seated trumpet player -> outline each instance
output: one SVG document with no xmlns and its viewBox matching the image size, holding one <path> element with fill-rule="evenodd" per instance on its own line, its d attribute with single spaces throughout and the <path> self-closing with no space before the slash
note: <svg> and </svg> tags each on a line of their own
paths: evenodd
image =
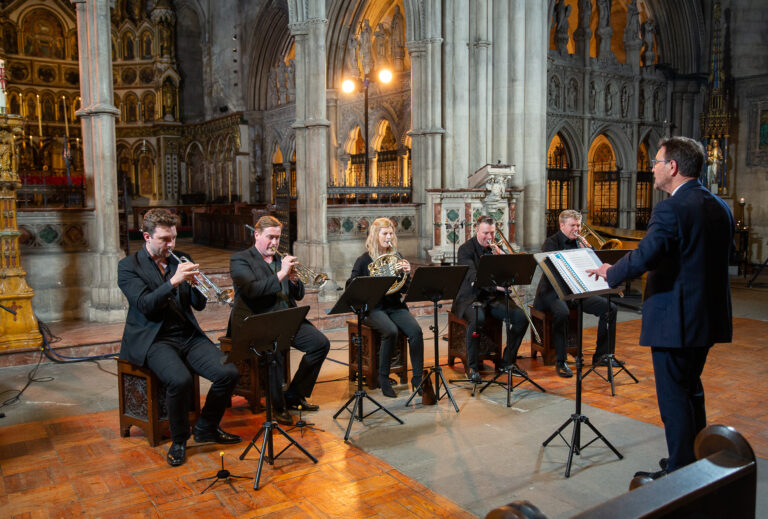
<svg viewBox="0 0 768 519">
<path fill-rule="evenodd" d="M 423 336 L 421 327 L 411 314 L 407 306 L 402 300 L 402 296 L 407 290 L 409 284 L 411 267 L 409 262 L 396 253 L 397 241 L 393 222 L 387 218 L 376 218 L 370 227 L 366 243 L 366 251 L 356 260 L 347 284 L 357 277 L 375 275 L 375 266 L 385 261 L 391 261 L 396 263 L 394 270 L 401 271 L 404 278 L 400 287 L 392 290 L 385 295 L 374 309 L 370 311 L 364 322 L 381 335 L 378 369 L 378 381 L 384 396 L 395 398 L 397 394 L 392 387 L 389 377 L 391 357 L 397 341 L 398 329 L 408 337 L 410 358 L 413 372 L 411 383 L 414 390 L 421 385 L 423 368 Z"/>
<path fill-rule="evenodd" d="M 546 276 L 541 276 L 534 301 L 534 308 L 541 311 L 549 311 L 553 314 L 552 331 L 552 340 L 556 353 L 556 373 L 562 377 L 571 377 L 573 374 L 566 361 L 567 345 L 567 331 L 570 308 L 569 304 L 560 299 Z M 616 307 L 613 303 L 608 306 L 608 300 L 601 296 L 593 296 L 582 300 L 583 311 L 599 317 L 596 349 L 593 358 L 593 364 L 608 363 L 602 357 L 609 353 L 609 332 L 615 339 Z M 570 209 L 561 212 L 559 216 L 560 230 L 547 238 L 542 247 L 542 252 L 573 249 L 592 246 L 580 235 L 582 214 Z M 617 368 L 620 362 L 612 358 L 612 362 Z"/>
<path fill-rule="evenodd" d="M 257 221 L 254 232 L 255 246 L 232 255 L 230 262 L 230 271 L 235 291 L 234 304 L 230 319 L 231 323 L 242 320 L 253 314 L 261 314 L 296 306 L 296 301 L 304 298 L 305 288 L 295 269 L 298 263 L 294 256 L 281 256 L 277 253 L 283 225 L 273 216 L 263 216 Z M 330 341 L 305 318 L 293 339 L 293 346 L 304 353 L 297 370 L 286 391 L 282 391 L 284 377 L 281 356 L 272 367 L 270 378 L 272 382 L 271 393 L 276 422 L 288 425 L 293 421 L 287 409 L 301 409 L 305 411 L 317 411 L 319 406 L 308 402 L 318 377 L 322 365 L 330 349 Z"/>
<path fill-rule="evenodd" d="M 175 256 L 171 252 L 175 245 L 177 217 L 164 209 L 150 209 L 143 218 L 144 245 L 135 253 L 122 259 L 118 265 L 118 285 L 128 300 L 129 306 L 119 357 L 135 364 L 148 367 L 167 387 L 166 402 L 172 443 L 167 454 L 167 461 L 172 467 L 184 464 L 186 457 L 186 443 L 190 435 L 189 412 L 190 393 L 194 390 L 191 371 L 209 379 L 212 383 L 199 419 L 192 432 L 196 442 L 236 443 L 241 441 L 241 437 L 223 431 L 219 425 L 240 374 L 234 365 L 221 363 L 223 355 L 200 328 L 191 309 L 204 310 L 207 298 L 192 286 L 197 283 L 198 267 L 186 254 L 177 251 Z M 180 263 L 178 257 L 190 260 Z"/>
<path fill-rule="evenodd" d="M 496 290 L 473 286 L 477 275 L 477 267 L 481 256 L 489 254 L 501 254 L 502 252 L 494 240 L 496 232 L 496 220 L 484 214 L 476 220 L 476 235 L 460 246 L 457 253 L 458 263 L 469 267 L 452 307 L 452 313 L 468 322 L 466 334 L 468 377 L 475 383 L 480 383 L 482 379 L 479 370 L 479 359 L 478 350 L 479 336 L 475 331 L 483 326 L 486 316 L 490 314 L 500 321 L 506 320 L 505 297 L 502 287 L 496 287 Z M 520 307 L 510 301 L 509 319 L 511 333 L 507 335 L 505 348 L 502 358 L 502 369 L 505 369 L 516 362 L 517 353 L 528 326 L 527 317 Z"/>
</svg>

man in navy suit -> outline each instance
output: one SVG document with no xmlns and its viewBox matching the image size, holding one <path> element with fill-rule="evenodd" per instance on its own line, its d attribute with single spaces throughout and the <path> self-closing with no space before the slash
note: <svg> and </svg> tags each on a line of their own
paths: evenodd
<svg viewBox="0 0 768 519">
<path fill-rule="evenodd" d="M 273 216 L 262 216 L 256 224 L 254 234 L 254 247 L 234 254 L 230 261 L 230 271 L 235 291 L 235 300 L 230 319 L 231 332 L 237 333 L 238 325 L 247 317 L 297 306 L 296 301 L 304 297 L 305 289 L 294 268 L 298 263 L 295 257 L 277 255 L 283 225 Z M 308 411 L 317 411 L 320 407 L 307 401 L 313 390 L 323 363 L 330 349 L 330 343 L 326 336 L 305 319 L 301 324 L 293 340 L 293 346 L 304 353 L 297 370 L 284 394 L 282 390 L 283 380 L 282 360 L 280 356 L 271 368 L 271 393 L 275 419 L 280 423 L 292 425 L 292 419 L 286 408 Z"/>
<path fill-rule="evenodd" d="M 199 266 L 191 261 L 180 263 L 170 255 L 175 245 L 177 217 L 164 209 L 149 209 L 143 220 L 143 236 L 146 244 L 135 253 L 122 259 L 118 265 L 118 285 L 128 300 L 129 306 L 121 347 L 120 358 L 148 368 L 166 385 L 166 402 L 172 443 L 167 454 L 167 461 L 172 466 L 182 465 L 186 458 L 186 443 L 190 435 L 189 404 L 193 386 L 192 371 L 212 381 L 200 419 L 192 430 L 196 442 L 238 443 L 241 437 L 223 431 L 219 425 L 240 374 L 234 364 L 222 364 L 223 355 L 200 328 L 191 309 L 202 310 L 206 307 L 206 297 L 193 287 Z M 186 254 L 176 251 L 176 256 L 190 258 Z"/>
<path fill-rule="evenodd" d="M 587 272 L 606 279 L 611 288 L 648 271 L 644 297 L 640 344 L 651 347 L 659 409 L 664 424 L 669 458 L 660 460 L 661 470 L 656 472 L 638 472 L 635 476 L 648 476 L 655 479 L 695 461 L 694 442 L 697 433 L 706 426 L 705 400 L 701 376 L 709 349 L 715 343 L 730 342 L 732 338 L 732 318 L 728 266 L 734 231 L 734 220 L 729 207 L 719 198 L 702 186 L 698 180 L 705 158 L 704 147 L 697 141 L 684 137 L 673 137 L 661 140 L 659 149 L 653 162 L 654 187 L 672 195 L 654 206 L 647 233 L 637 248 L 612 266 L 607 264 Z"/>
</svg>

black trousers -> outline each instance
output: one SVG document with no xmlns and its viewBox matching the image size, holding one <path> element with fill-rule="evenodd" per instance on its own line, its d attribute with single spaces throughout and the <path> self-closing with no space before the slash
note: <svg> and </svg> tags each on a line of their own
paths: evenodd
<svg viewBox="0 0 768 519">
<path fill-rule="evenodd" d="M 466 333 L 467 361 L 469 369 L 479 370 L 479 336 L 474 336 L 477 329 L 483 327 L 487 313 L 502 322 L 506 320 L 506 306 L 504 300 L 497 297 L 476 310 L 472 305 L 467 307 L 462 318 L 468 322 Z M 506 347 L 503 353 L 502 361 L 505 366 L 516 361 L 519 348 L 528 327 L 528 322 L 523 311 L 510 301 L 509 306 L 509 322 L 511 329 L 506 338 Z"/>
<path fill-rule="evenodd" d="M 278 354 L 270 367 L 271 395 L 274 409 L 285 409 L 286 399 L 292 399 L 296 400 L 310 397 L 313 390 L 323 363 L 330 349 L 330 342 L 327 337 L 305 319 L 301 324 L 294 338 L 293 347 L 304 353 L 297 370 L 284 394 L 282 390 L 284 382 L 284 371 L 283 354 Z"/>
<path fill-rule="evenodd" d="M 609 337 L 613 337 L 615 346 L 616 320 L 617 309 L 615 304 L 610 303 L 610 308 L 607 298 L 600 296 L 592 296 L 582 300 L 582 309 L 584 313 L 599 316 L 596 345 L 596 349 L 593 358 L 595 360 L 610 352 L 610 344 Z M 535 299 L 534 308 L 541 311 L 548 311 L 553 314 L 552 329 L 552 341 L 556 354 L 556 360 L 561 363 L 567 359 L 567 333 L 570 310 L 569 304 L 561 300 L 554 293 L 554 297 Z"/>
<path fill-rule="evenodd" d="M 222 364 L 223 353 L 204 335 L 195 332 L 190 336 L 176 334 L 160 337 L 150 347 L 147 353 L 145 364 L 166 386 L 166 402 L 172 442 L 184 442 L 190 437 L 189 410 L 190 397 L 199 399 L 199 395 L 192 395 L 193 387 L 193 372 L 212 382 L 198 424 L 203 428 L 217 427 L 225 411 L 239 377 L 238 369 L 232 364 Z"/>
<path fill-rule="evenodd" d="M 414 378 L 420 382 L 423 369 L 423 335 L 421 327 L 407 308 L 396 308 L 394 309 L 378 309 L 372 310 L 365 320 L 365 324 L 369 326 L 381 335 L 381 345 L 379 355 L 379 375 L 387 377 L 389 375 L 392 352 L 396 345 L 398 330 L 402 330 L 408 339 L 409 345 L 409 352 Z"/>
<path fill-rule="evenodd" d="M 708 353 L 710 348 L 662 348 L 652 347 L 652 356 L 658 403 L 661 417 L 664 424 L 669 456 L 667 470 L 672 471 L 696 461 L 694 450 L 695 437 L 706 425 L 705 397 L 701 377 Z"/>
</svg>

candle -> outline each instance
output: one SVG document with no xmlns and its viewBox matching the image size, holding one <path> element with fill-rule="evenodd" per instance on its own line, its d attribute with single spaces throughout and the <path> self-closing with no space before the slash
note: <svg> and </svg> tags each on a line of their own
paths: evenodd
<svg viewBox="0 0 768 519">
<path fill-rule="evenodd" d="M 6 113 L 6 105 L 5 88 L 6 84 L 5 77 L 5 61 L 0 58 L 0 113 Z"/>
<path fill-rule="evenodd" d="M 65 96 L 62 96 L 63 108 L 65 127 L 65 133 L 68 140 L 69 137 L 69 130 L 68 126 L 67 107 L 66 100 Z"/>
<path fill-rule="evenodd" d="M 39 135 L 41 139 L 42 137 L 42 121 L 41 110 L 40 97 L 38 93 L 36 96 L 37 107 L 38 123 Z"/>
<path fill-rule="evenodd" d="M 741 197 L 739 201 L 740 204 L 743 205 L 745 204 L 745 198 L 743 197 Z"/>
</svg>

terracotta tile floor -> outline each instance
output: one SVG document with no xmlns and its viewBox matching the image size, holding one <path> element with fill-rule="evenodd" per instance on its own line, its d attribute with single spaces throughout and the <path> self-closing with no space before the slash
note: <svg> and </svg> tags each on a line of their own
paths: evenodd
<svg viewBox="0 0 768 519">
<path fill-rule="evenodd" d="M 0 428 L 0 517 L 177 517 L 473 517 L 452 503 L 370 455 L 325 432 L 310 432 L 299 441 L 320 460 L 315 466 L 293 447 L 262 473 L 260 491 L 251 491 L 253 480 L 235 480 L 236 491 L 221 482 L 204 494 L 199 493 L 207 484 L 196 480 L 216 474 L 223 451 L 225 464 L 253 478 L 259 454 L 253 450 L 247 456 L 253 463 L 236 463 L 245 446 L 190 445 L 187 465 L 171 470 L 164 460 L 167 443 L 153 449 L 135 428 L 130 438 L 119 438 L 117 412 L 110 411 Z M 762 382 L 768 370 L 765 359 L 768 342 L 768 322 L 736 318 L 734 322 L 734 343 L 713 348 L 704 373 L 709 422 L 732 425 L 748 439 L 759 457 L 768 457 L 768 415 L 763 404 L 768 391 Z M 660 426 L 649 349 L 637 346 L 640 320 L 619 323 L 617 335 L 617 355 L 640 381 L 636 385 L 626 374 L 617 375 L 616 396 L 610 397 L 610 386 L 592 373 L 584 382 L 584 403 Z M 548 392 L 570 398 L 575 396 L 574 380 L 558 378 L 553 368 L 524 357 L 519 363 Z M 234 407 L 225 417 L 224 427 L 249 438 L 262 424 L 263 415 L 253 415 L 243 407 Z M 585 330 L 585 345 L 594 344 L 595 329 Z M 286 445 L 279 438 L 275 445 Z"/>
<path fill-rule="evenodd" d="M 768 411 L 764 403 L 768 397 L 768 386 L 764 383 L 768 377 L 768 322 L 735 317 L 733 343 L 715 345 L 710 352 L 703 375 L 709 424 L 716 423 L 733 426 L 750 442 L 757 456 L 768 459 Z M 640 382 L 636 384 L 625 372 L 616 376 L 616 396 L 612 397 L 609 384 L 592 373 L 583 382 L 583 402 L 591 405 L 648 423 L 662 425 L 658 411 L 650 348 L 638 346 L 641 320 L 618 323 L 616 355 Z M 575 385 L 572 379 L 564 379 L 557 376 L 553 366 L 543 366 L 541 362 L 526 358 L 519 361 L 520 366 L 528 371 L 531 378 L 552 393 L 575 399 Z M 584 331 L 585 358 L 590 361 L 595 342 L 596 328 Z M 521 349 L 527 356 L 528 352 L 525 343 Z M 608 368 L 601 368 L 603 375 Z"/>
</svg>

